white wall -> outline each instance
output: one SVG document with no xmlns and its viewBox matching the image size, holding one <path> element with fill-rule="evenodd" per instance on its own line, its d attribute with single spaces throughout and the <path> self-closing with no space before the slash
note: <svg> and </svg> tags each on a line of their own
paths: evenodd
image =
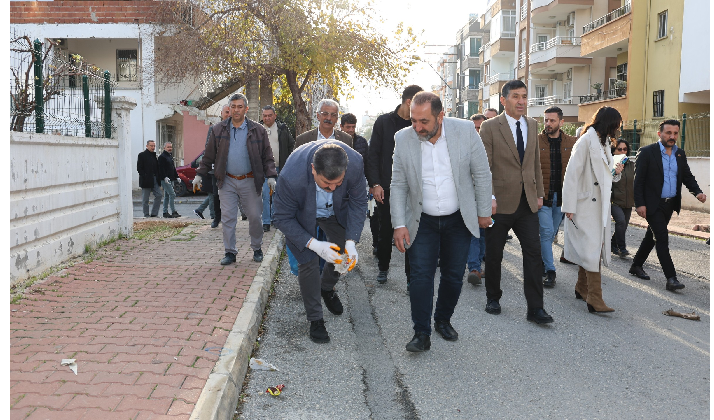
<svg viewBox="0 0 714 420">
<path fill-rule="evenodd" d="M 710 209 L 710 201 L 713 197 L 710 196 L 710 158 L 706 157 L 688 157 L 687 160 L 691 171 L 701 189 L 707 197 L 707 201 L 704 203 L 700 203 L 689 191 L 686 186 L 682 185 L 682 208 L 690 210 L 695 210 L 709 213 Z"/>
<path fill-rule="evenodd" d="M 684 0 L 684 9 L 680 77 L 679 102 L 686 102 L 709 103 L 710 77 L 710 4 L 709 0 Z M 700 92 L 705 90 L 707 95 L 687 95 L 691 93 Z"/>
</svg>

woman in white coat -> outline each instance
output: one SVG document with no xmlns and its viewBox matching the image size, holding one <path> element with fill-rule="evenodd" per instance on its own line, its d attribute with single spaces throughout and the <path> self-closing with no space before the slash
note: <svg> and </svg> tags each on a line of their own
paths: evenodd
<svg viewBox="0 0 714 420">
<path fill-rule="evenodd" d="M 610 261 L 610 198 L 613 181 L 619 181 L 622 164 L 614 165 L 608 137 L 615 138 L 622 121 L 621 116 L 616 109 L 609 107 L 601 107 L 596 113 L 591 122 L 584 127 L 582 135 L 575 144 L 564 176 L 562 211 L 568 219 L 565 223 L 564 234 L 564 255 L 566 259 L 579 265 L 578 279 L 575 288 L 575 297 L 585 300 L 590 312 L 611 312 L 615 310 L 606 305 L 602 298 L 600 264 L 608 265 Z"/>
</svg>

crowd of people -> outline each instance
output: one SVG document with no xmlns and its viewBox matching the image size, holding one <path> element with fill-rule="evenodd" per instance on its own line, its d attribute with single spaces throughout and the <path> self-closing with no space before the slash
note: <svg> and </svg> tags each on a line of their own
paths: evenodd
<svg viewBox="0 0 714 420">
<path fill-rule="evenodd" d="M 377 284 L 387 284 L 393 247 L 405 254 L 405 270 L 414 333 L 405 350 L 420 353 L 430 348 L 432 327 L 444 340 L 458 340 L 458 333 L 450 322 L 461 293 L 464 276 L 473 287 L 485 283 L 487 314 L 501 314 L 502 255 L 511 230 L 519 240 L 523 262 L 523 283 L 527 320 L 543 325 L 554 321 L 544 307 L 544 288 L 556 287 L 556 269 L 552 246 L 562 225 L 564 234 L 562 262 L 579 265 L 574 293 L 592 313 L 615 311 L 604 303 L 600 268 L 609 264 L 612 256 L 628 257 L 625 234 L 633 206 L 650 224 L 628 271 L 634 276 L 649 281 L 642 265 L 654 247 L 666 278 L 666 290 L 682 289 L 669 253 L 667 225 L 673 212 L 681 209 L 682 183 L 703 203 L 706 199 L 688 166 L 685 152 L 676 146 L 680 125 L 678 120 L 665 120 L 658 126 L 659 142 L 641 148 L 633 158 L 628 142 L 618 138 L 623 119 L 615 108 L 603 106 L 582 129 L 579 138 L 563 132 L 563 111 L 555 106 L 544 110 L 542 133 L 536 120 L 526 115 L 527 87 L 521 80 L 505 82 L 501 92 L 502 113 L 490 108 L 468 120 L 445 117 L 440 97 L 415 85 L 405 87 L 399 106 L 376 119 L 370 141 L 356 134 L 356 117 L 350 113 L 340 116 L 337 102 L 324 98 L 315 109 L 319 127 L 293 138 L 285 125 L 277 121 L 274 107 L 263 107 L 260 123 L 247 118 L 248 98 L 238 93 L 222 111 L 222 121 L 209 128 L 204 154 L 193 182 L 195 191 L 206 188 L 211 192 L 196 213 L 201 218 L 206 207 L 212 207 L 213 228 L 222 223 L 225 254 L 219 264 L 226 265 L 236 262 L 236 225 L 239 211 L 248 222 L 253 259 L 261 262 L 263 233 L 274 226 L 284 234 L 291 271 L 298 279 L 313 342 L 329 342 L 321 303 L 333 314 L 342 315 L 344 308 L 335 288 L 341 275 L 353 269 L 360 259 L 357 248 L 367 216 L 370 220 L 372 251 L 378 263 Z M 137 161 L 146 217 L 157 217 L 160 203 L 159 180 L 167 191 L 175 176 L 169 143 L 157 162 L 152 141 Z M 166 192 L 163 217 L 174 217 L 173 196 Z M 433 301 L 436 268 L 440 271 L 435 308 Z M 147 202 L 153 191 L 155 199 L 151 213 Z M 611 216 L 616 230 L 611 234 Z"/>
</svg>

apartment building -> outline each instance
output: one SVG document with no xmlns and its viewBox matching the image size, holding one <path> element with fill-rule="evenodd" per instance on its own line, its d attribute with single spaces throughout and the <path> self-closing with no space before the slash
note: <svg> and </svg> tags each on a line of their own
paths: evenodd
<svg viewBox="0 0 714 420">
<path fill-rule="evenodd" d="M 502 106 L 499 99 L 502 86 L 506 82 L 515 78 L 514 70 L 516 62 L 514 53 L 517 30 L 516 0 L 489 0 L 486 11 L 480 18 L 481 26 L 489 37 L 484 42 L 480 50 L 479 58 L 483 64 L 484 74 L 483 81 L 481 85 L 482 103 L 482 109 L 491 107 L 502 110 Z"/>
<path fill-rule="evenodd" d="M 478 113 L 482 103 L 479 87 L 482 77 L 484 71 L 479 52 L 484 42 L 485 32 L 476 14 L 470 15 L 468 24 L 457 31 L 456 47 L 457 59 L 457 71 L 458 75 L 455 102 L 456 111 L 455 116 L 462 118 L 467 118 L 474 114 Z"/>
<path fill-rule="evenodd" d="M 442 102 L 444 108 L 445 116 L 450 117 L 456 117 L 457 113 L 458 85 L 457 86 L 458 75 L 457 68 L 459 68 L 457 47 L 455 44 L 446 51 L 438 61 L 436 69 L 441 81 L 437 94 L 438 94 Z"/>
</svg>

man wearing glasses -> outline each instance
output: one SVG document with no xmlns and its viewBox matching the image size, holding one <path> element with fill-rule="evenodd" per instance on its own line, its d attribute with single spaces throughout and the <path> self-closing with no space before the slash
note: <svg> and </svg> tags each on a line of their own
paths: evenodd
<svg viewBox="0 0 714 420">
<path fill-rule="evenodd" d="M 318 128 L 306 132 L 297 136 L 295 143 L 295 149 L 303 145 L 317 140 L 328 139 L 335 139 L 344 143 L 353 148 L 353 137 L 343 131 L 335 130 L 335 126 L 339 116 L 339 107 L 338 103 L 330 99 L 324 99 L 319 102 L 316 115 L 319 122 Z"/>
</svg>

